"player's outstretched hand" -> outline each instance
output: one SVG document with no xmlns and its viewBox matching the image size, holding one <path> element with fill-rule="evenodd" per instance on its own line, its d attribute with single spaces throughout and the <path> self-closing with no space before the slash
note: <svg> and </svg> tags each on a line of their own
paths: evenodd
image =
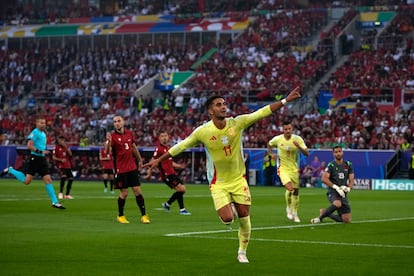
<svg viewBox="0 0 414 276">
<path fill-rule="evenodd" d="M 331 187 L 334 189 L 335 189 L 338 194 L 343 198 L 345 197 L 345 193 L 340 187 L 335 184 Z"/>
<path fill-rule="evenodd" d="M 151 170 L 157 166 L 159 164 L 159 160 L 157 159 L 152 159 L 147 163 L 143 164 L 144 169 L 145 168 L 149 168 L 147 169 Z"/>
<path fill-rule="evenodd" d="M 294 101 L 296 99 L 301 97 L 301 92 L 300 94 L 301 88 L 302 87 L 298 86 L 292 90 L 288 95 L 286 98 L 286 101 L 289 102 Z"/>
</svg>

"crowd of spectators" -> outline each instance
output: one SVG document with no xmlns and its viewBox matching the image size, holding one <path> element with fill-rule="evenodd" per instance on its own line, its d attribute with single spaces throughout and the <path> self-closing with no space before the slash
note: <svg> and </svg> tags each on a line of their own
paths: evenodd
<svg viewBox="0 0 414 276">
<path fill-rule="evenodd" d="M 202 18 L 204 14 L 219 16 L 224 12 L 229 12 L 240 11 L 244 13 L 257 9 L 273 9 L 282 7 L 287 8 L 297 8 L 300 6 L 296 0 L 287 2 L 282 0 L 256 0 L 252 1 L 234 0 L 205 1 L 201 0 L 163 0 L 159 1 L 147 0 L 141 0 L 131 3 L 128 1 L 120 1 L 117 5 L 108 3 L 104 5 L 94 5 L 85 1 L 67 1 L 63 3 L 52 2 L 44 3 L 38 6 L 33 5 L 31 1 L 24 1 L 15 5 L 4 3 L 2 7 L 3 11 L 0 15 L 0 21 L 10 25 L 45 24 L 53 24 L 66 23 L 73 18 L 85 18 L 111 16 L 117 16 L 162 15 L 171 15 L 176 16 L 178 20 L 182 20 L 192 18 Z M 314 1 L 319 3 L 324 1 Z"/>
<path fill-rule="evenodd" d="M 25 52 L 3 55 L 0 59 L 2 66 L 0 78 L 2 89 L 0 101 L 1 109 L 2 128 L 10 133 L 10 140 L 19 139 L 25 120 L 18 120 L 22 118 L 32 119 L 33 114 L 46 114 L 50 128 L 61 128 L 59 135 L 68 136 L 69 141 L 75 143 L 82 137 L 81 133 L 87 133 L 90 143 L 96 143 L 100 139 L 89 129 L 98 126 L 98 118 L 106 118 L 108 114 L 112 114 L 122 112 L 127 118 L 136 111 L 132 106 L 136 107 L 135 91 L 157 73 L 163 70 L 174 72 L 187 69 L 202 53 L 203 49 L 190 44 L 185 47 L 165 47 L 161 46 L 141 48 L 136 46 L 107 49 L 90 49 L 85 52 L 79 52 L 72 47 L 45 50 L 42 54 L 36 55 L 35 50 L 30 47 Z M 151 111 L 152 103 L 147 103 L 150 97 L 145 97 L 143 104 L 147 111 Z M 12 123 L 17 120 L 20 122 L 18 128 Z M 157 98 L 155 106 L 163 105 Z M 74 129 L 78 132 L 74 135 L 69 134 Z M 43 78 L 36 78 L 36 74 L 41 74 Z M 26 76 L 30 77 L 32 81 L 27 81 Z"/>
<path fill-rule="evenodd" d="M 107 3 L 104 5 L 94 5 L 92 1 L 53 1 L 41 2 L 40 5 L 34 5 L 32 1 L 19 1 L 17 4 L 13 3 L 5 3 L 1 4 L 0 22 L 9 25 L 46 24 L 52 24 L 67 23 L 70 19 L 77 18 L 85 18 L 111 16 L 129 16 L 158 14 L 165 15 L 173 15 L 179 20 L 184 20 L 192 18 L 199 19 L 206 15 L 220 16 L 225 12 L 227 16 L 238 15 L 253 14 L 257 11 L 262 10 L 295 9 L 299 9 L 304 7 L 303 1 L 295 0 L 253 0 L 249 1 L 239 0 L 221 0 L 217 1 L 197 0 L 162 0 L 158 1 L 150 0 L 139 0 L 131 3 L 130 1 L 120 1 L 116 4 Z M 371 5 L 372 1 L 351 0 L 341 1 L 334 1 L 314 0 L 307 3 L 307 8 L 346 7 L 350 7 Z M 399 5 L 402 1 L 394 0 L 375 1 L 377 6 L 386 5 Z"/>
<path fill-rule="evenodd" d="M 402 48 L 400 47 L 393 50 L 380 49 L 378 50 L 362 50 L 352 53 L 348 60 L 339 68 L 332 75 L 327 84 L 327 88 L 331 90 L 337 90 L 342 91 L 342 94 L 346 96 L 357 93 L 364 95 L 373 94 L 380 96 L 383 94 L 392 94 L 394 89 L 399 89 L 412 81 L 414 76 L 412 72 L 414 68 L 414 50 L 412 47 L 408 48 Z"/>
<path fill-rule="evenodd" d="M 94 49 L 90 49 L 85 52 L 79 52 L 69 68 L 62 71 L 58 75 L 45 90 L 47 95 L 37 95 L 40 99 L 44 98 L 53 99 L 57 103 L 63 99 L 69 99 L 69 104 L 75 103 L 86 99 L 88 104 L 92 104 L 92 109 L 97 109 L 108 100 L 110 105 L 118 100 L 127 98 L 140 87 L 147 83 L 153 76 L 160 72 L 168 72 L 168 73 L 187 70 L 203 53 L 203 48 L 189 44 L 183 47 L 177 46 L 170 47 L 166 45 L 159 44 L 156 46 L 147 46 L 143 47 L 135 45 L 129 47 L 124 46 L 108 49 L 98 48 Z"/>
<path fill-rule="evenodd" d="M 196 76 L 187 86 L 199 93 L 207 90 L 211 92 L 231 94 L 245 98 L 252 98 L 260 100 L 270 100 L 277 94 L 282 95 L 292 88 L 299 85 L 305 86 L 318 80 L 327 69 L 329 60 L 324 50 L 318 51 L 307 46 L 306 41 L 326 24 L 327 18 L 326 10 L 284 10 L 276 12 L 271 12 L 260 15 L 254 23 L 235 41 L 226 41 L 221 43 L 214 57 L 202 64 L 196 71 Z"/>
<path fill-rule="evenodd" d="M 334 72 L 325 84 L 325 88 L 333 91 L 339 98 L 344 97 L 348 97 L 353 94 L 366 95 L 370 94 L 383 98 L 391 97 L 394 93 L 395 89 L 399 90 L 403 87 L 410 87 L 414 80 L 414 48 L 413 46 L 414 38 L 406 35 L 414 30 L 414 6 L 406 6 L 398 11 L 398 15 L 390 23 L 381 34 L 379 40 L 387 41 L 387 44 L 379 44 L 378 48 L 374 48 L 372 35 L 377 33 L 375 29 L 371 32 L 365 32 L 368 36 L 362 38 L 363 40 L 359 49 L 351 53 L 347 61 Z M 370 39 L 371 45 L 367 44 Z"/>
<path fill-rule="evenodd" d="M 26 50 L 9 50 L 5 48 L 0 51 L 0 83 L 1 99 L 0 103 L 3 109 L 10 105 L 13 106 L 18 105 L 20 101 L 34 91 L 44 90 L 44 81 L 49 79 L 58 72 L 68 65 L 74 57 L 74 48 L 69 48 L 63 49 L 59 48 L 41 49 L 38 43 L 34 43 L 27 46 Z M 8 104 L 4 108 L 4 103 Z"/>
<path fill-rule="evenodd" d="M 382 48 L 386 48 L 388 49 L 393 48 L 393 45 L 400 44 L 404 44 L 404 36 L 414 30 L 414 5 L 404 5 L 397 9 L 398 15 L 391 23 L 392 24 L 385 29 L 378 38 L 378 43 Z"/>
</svg>

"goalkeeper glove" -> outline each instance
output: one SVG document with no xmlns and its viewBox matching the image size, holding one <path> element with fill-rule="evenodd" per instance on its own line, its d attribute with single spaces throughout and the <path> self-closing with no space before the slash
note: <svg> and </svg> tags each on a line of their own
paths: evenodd
<svg viewBox="0 0 414 276">
<path fill-rule="evenodd" d="M 347 186 L 341 186 L 341 188 L 345 193 L 349 193 L 351 190 L 351 188 Z"/>
<path fill-rule="evenodd" d="M 335 189 L 338 194 L 343 198 L 345 197 L 345 193 L 340 187 L 335 184 L 331 187 L 334 189 Z"/>
</svg>

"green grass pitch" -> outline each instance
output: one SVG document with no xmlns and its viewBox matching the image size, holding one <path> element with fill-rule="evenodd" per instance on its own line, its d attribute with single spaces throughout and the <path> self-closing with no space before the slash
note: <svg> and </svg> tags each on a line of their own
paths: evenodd
<svg viewBox="0 0 414 276">
<path fill-rule="evenodd" d="M 186 207 L 193 214 L 189 216 L 178 215 L 177 203 L 173 204 L 171 212 L 167 214 L 160 206 L 171 195 L 172 191 L 165 184 L 143 183 L 142 188 L 151 222 L 148 226 L 140 223 L 138 209 L 131 191 L 126 203 L 126 215 L 131 224 L 123 225 L 116 222 L 117 208 L 117 194 L 103 193 L 103 182 L 74 182 L 72 194 L 76 199 L 62 201 L 68 210 L 58 210 L 52 208 L 42 182 L 36 180 L 27 187 L 13 179 L 2 179 L 0 185 L 0 275 L 329 275 L 411 275 L 414 270 L 414 193 L 407 191 L 369 191 L 355 190 L 351 192 L 350 197 L 353 214 L 353 223 L 347 225 L 331 223 L 328 218 L 323 224 L 311 225 L 309 220 L 318 215 L 320 209 L 328 206 L 324 189 L 301 189 L 299 216 L 303 222 L 297 224 L 286 219 L 283 188 L 251 186 L 253 201 L 251 210 L 252 234 L 248 250 L 249 264 L 239 264 L 236 259 L 238 244 L 237 235 L 238 221 L 230 228 L 222 224 L 215 212 L 207 185 L 187 184 Z M 59 181 L 55 179 L 54 185 L 57 192 Z"/>
</svg>

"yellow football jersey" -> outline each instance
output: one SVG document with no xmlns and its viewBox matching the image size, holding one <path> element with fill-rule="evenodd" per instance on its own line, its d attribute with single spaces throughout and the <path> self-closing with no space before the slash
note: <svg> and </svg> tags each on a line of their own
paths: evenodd
<svg viewBox="0 0 414 276">
<path fill-rule="evenodd" d="M 294 145 L 294 141 L 298 142 L 300 147 L 306 149 L 307 147 L 305 143 L 301 137 L 297 135 L 292 134 L 289 140 L 286 139 L 283 134 L 281 134 L 276 136 L 269 141 L 269 146 L 273 148 L 277 148 L 278 162 L 278 171 L 282 170 L 288 172 L 298 172 L 298 167 L 299 157 L 300 151 L 298 147 Z"/>
<path fill-rule="evenodd" d="M 234 117 L 226 118 L 226 126 L 222 129 L 218 129 L 214 124 L 212 120 L 195 129 L 187 138 L 172 147 L 169 151 L 170 155 L 175 156 L 187 149 L 193 147 L 203 144 L 206 152 L 207 162 L 207 177 L 210 184 L 231 183 L 237 181 L 245 175 L 245 166 L 243 156 L 242 136 L 244 130 L 258 120 L 270 115 L 272 113 L 268 105 L 250 114 L 245 114 Z"/>
</svg>

